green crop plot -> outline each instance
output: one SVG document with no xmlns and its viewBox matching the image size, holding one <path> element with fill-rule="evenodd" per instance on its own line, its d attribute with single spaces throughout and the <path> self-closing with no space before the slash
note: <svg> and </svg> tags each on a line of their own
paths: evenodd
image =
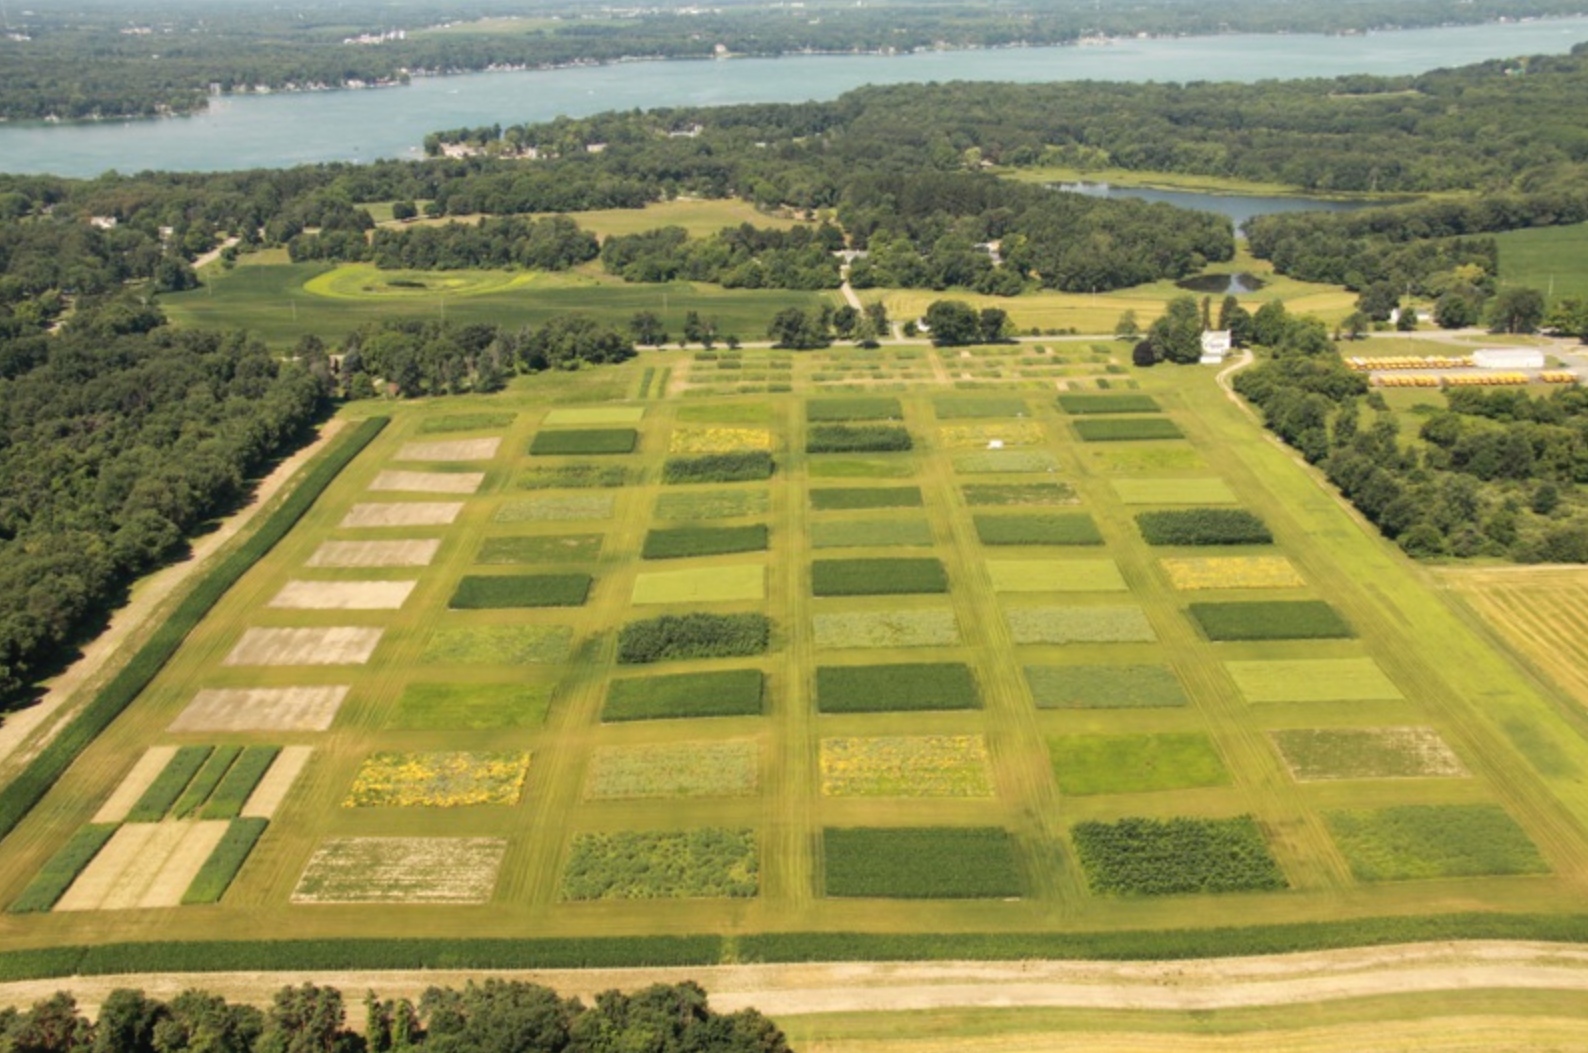
<svg viewBox="0 0 1588 1053">
<path fill-rule="evenodd" d="M 1402 699 L 1402 693 L 1372 658 L 1363 658 L 1248 661 L 1232 661 L 1224 663 L 1244 698 L 1250 703 L 1391 700 Z"/>
<path fill-rule="evenodd" d="M 823 830 L 824 894 L 833 897 L 860 897 L 924 899 L 1010 898 L 1023 895 L 1014 842 L 1006 830 L 993 827 L 940 827 L 830 828 Z"/>
<path fill-rule="evenodd" d="M 770 452 L 763 450 L 740 450 L 705 454 L 669 457 L 663 464 L 662 481 L 669 484 L 724 483 L 758 481 L 770 478 L 774 470 L 774 461 Z"/>
<path fill-rule="evenodd" d="M 1469 773 L 1434 728 L 1411 726 L 1400 727 L 1283 729 L 1268 732 L 1295 778 L 1301 782 L 1347 779 L 1386 778 L 1461 778 Z"/>
<path fill-rule="evenodd" d="M 613 488 L 625 486 L 631 480 L 628 471 L 620 465 L 576 463 L 562 466 L 528 469 L 517 478 L 519 488 L 528 490 L 551 489 Z"/>
<path fill-rule="evenodd" d="M 1016 644 L 1048 644 L 1131 642 L 1153 642 L 1158 638 L 1142 609 L 1135 606 L 1088 606 L 1084 607 L 1012 607 L 1005 614 Z"/>
<path fill-rule="evenodd" d="M 884 425 L 816 424 L 808 430 L 806 453 L 902 452 L 911 450 L 913 445 L 909 431 L 900 426 Z"/>
<path fill-rule="evenodd" d="M 1187 612 L 1209 640 L 1222 641 L 1349 638 L 1355 635 L 1351 625 L 1330 605 L 1322 601 L 1254 601 L 1250 602 L 1192 603 Z"/>
<path fill-rule="evenodd" d="M 842 510 L 869 510 L 889 508 L 918 508 L 923 506 L 922 492 L 919 487 L 896 487 L 858 488 L 811 488 L 810 493 L 811 507 L 817 511 Z"/>
<path fill-rule="evenodd" d="M 1179 680 L 1169 667 L 1150 665 L 1051 665 L 1025 667 L 1024 673 L 1036 705 L 1043 709 L 1116 709 L 1181 707 L 1187 705 L 1189 700 Z"/>
<path fill-rule="evenodd" d="M 1078 795 L 1149 792 L 1229 785 L 1231 778 L 1208 736 L 1198 733 L 1166 733 L 1139 735 L 1073 735 L 1048 738 L 1048 747 L 1055 776 L 1062 793 Z"/>
<path fill-rule="evenodd" d="M 741 526 L 717 527 L 686 527 L 654 529 L 647 533 L 642 550 L 642 558 L 650 560 L 658 560 L 760 551 L 768 548 L 768 528 L 764 523 Z"/>
<path fill-rule="evenodd" d="M 1004 417 L 1025 417 L 1030 415 L 1029 407 L 1025 400 L 1017 398 L 986 396 L 945 396 L 933 400 L 934 414 L 941 420 L 999 418 Z"/>
<path fill-rule="evenodd" d="M 1139 413 L 1157 413 L 1162 409 L 1152 396 L 1140 394 L 1091 394 L 1070 393 L 1058 395 L 1058 404 L 1066 413 L 1074 415 Z"/>
<path fill-rule="evenodd" d="M 930 546 L 933 542 L 930 524 L 925 519 L 902 519 L 843 520 L 816 522 L 810 525 L 810 534 L 813 547 L 819 549 L 830 548 L 911 547 Z"/>
<path fill-rule="evenodd" d="M 739 898 L 756 896 L 759 889 L 759 855 L 753 830 L 708 827 L 685 831 L 629 831 L 580 833 L 574 837 L 561 886 L 565 900 L 602 900 L 719 897 Z"/>
<path fill-rule="evenodd" d="M 612 494 L 576 494 L 572 495 L 546 495 L 500 504 L 493 516 L 493 521 L 502 524 L 529 522 L 591 521 L 611 519 L 617 499 Z"/>
<path fill-rule="evenodd" d="M 812 564 L 812 593 L 817 596 L 843 596 L 944 593 L 948 591 L 948 578 L 940 560 L 929 558 L 914 559 L 818 559 Z"/>
<path fill-rule="evenodd" d="M 1052 453 L 1044 450 L 1018 449 L 1006 450 L 967 451 L 955 453 L 952 458 L 953 469 L 959 474 L 1013 474 L 1051 473 L 1059 471 L 1059 463 Z"/>
<path fill-rule="evenodd" d="M 1158 546 L 1193 546 L 1269 544 L 1273 540 L 1271 532 L 1259 517 L 1243 509 L 1193 509 L 1157 511 L 1140 513 L 1135 516 L 1141 534 L 1148 544 Z"/>
<path fill-rule="evenodd" d="M 1237 503 L 1237 497 L 1222 479 L 1212 478 L 1157 479 L 1114 479 L 1112 486 L 1119 499 L 1127 505 L 1220 505 Z"/>
<path fill-rule="evenodd" d="M 1363 881 L 1388 881 L 1495 875 L 1540 874 L 1550 869 L 1527 834 L 1503 808 L 1490 804 L 1463 805 L 1413 805 L 1370 810 L 1344 810 L 1325 813 L 1325 822 L 1356 878 Z"/>
<path fill-rule="evenodd" d="M 990 560 L 987 565 L 994 591 L 1001 593 L 1044 592 L 1123 592 L 1129 589 L 1113 560 Z"/>
<path fill-rule="evenodd" d="M 624 454 L 633 452 L 638 443 L 639 433 L 633 428 L 610 428 L 600 429 L 556 430 L 539 432 L 531 442 L 529 452 L 533 455 L 543 456 Z"/>
<path fill-rule="evenodd" d="M 915 465 L 908 455 L 890 457 L 859 458 L 835 456 L 816 456 L 809 459 L 807 470 L 811 478 L 834 479 L 854 478 L 869 479 L 888 479 L 911 478 L 915 473 Z"/>
<path fill-rule="evenodd" d="M 566 660 L 571 648 L 573 632 L 569 626 L 498 625 L 441 629 L 432 636 L 422 655 L 422 662 L 435 665 L 462 665 L 495 664 L 512 665 L 558 663 Z"/>
<path fill-rule="evenodd" d="M 995 546 L 1102 545 L 1103 538 L 1091 516 L 1085 513 L 975 515 L 974 520 L 978 537 L 984 545 Z"/>
<path fill-rule="evenodd" d="M 117 823 L 91 824 L 79 828 L 56 854 L 49 859 L 8 909 L 12 913 L 28 913 L 49 911 L 75 880 L 101 850 L 118 828 Z"/>
<path fill-rule="evenodd" d="M 819 711 L 825 713 L 890 712 L 975 709 L 982 705 L 974 674 L 968 666 L 958 663 L 897 663 L 884 665 L 852 666 L 821 666 L 816 671 L 816 698 Z"/>
<path fill-rule="evenodd" d="M 476 563 L 490 565 L 521 565 L 545 563 L 577 563 L 594 561 L 599 557 L 603 542 L 603 534 L 561 534 L 554 535 L 486 537 L 476 558 Z"/>
<path fill-rule="evenodd" d="M 500 728 L 534 728 L 542 725 L 549 709 L 553 692 L 549 685 L 512 683 L 467 684 L 444 682 L 420 682 L 407 685 L 386 722 L 386 726 L 395 729 L 428 730 L 466 730 Z"/>
<path fill-rule="evenodd" d="M 636 606 L 682 603 L 730 602 L 763 599 L 765 595 L 766 567 L 758 564 L 642 573 L 636 576 L 631 602 Z"/>
<path fill-rule="evenodd" d="M 655 519 L 674 521 L 703 520 L 735 518 L 764 513 L 770 509 L 770 495 L 765 489 L 733 489 L 690 492 L 665 492 L 658 495 L 654 511 Z"/>
<path fill-rule="evenodd" d="M 764 710 L 765 676 L 759 669 L 735 669 L 661 676 L 615 679 L 611 683 L 601 717 L 605 722 L 760 715 Z"/>
<path fill-rule="evenodd" d="M 1073 487 L 1067 483 L 1048 483 L 1012 484 L 968 484 L 961 487 L 966 503 L 973 507 L 1066 505 L 1077 503 L 1078 498 Z"/>
<path fill-rule="evenodd" d="M 587 600 L 592 581 L 590 574 L 467 576 L 460 580 L 449 604 L 453 609 L 499 609 L 582 606 Z"/>
<path fill-rule="evenodd" d="M 1195 447 L 1179 443 L 1161 445 L 1091 446 L 1080 451 L 1083 459 L 1106 474 L 1115 476 L 1156 475 L 1166 472 L 1183 471 L 1206 471 L 1209 467 L 1207 460 Z"/>
<path fill-rule="evenodd" d="M 618 636 L 618 661 L 626 665 L 695 658 L 740 657 L 764 653 L 770 645 L 772 623 L 765 615 L 755 614 L 724 615 L 701 613 L 670 615 L 624 624 Z"/>
<path fill-rule="evenodd" d="M 1184 438 L 1184 434 L 1176 423 L 1164 418 L 1142 417 L 1138 418 L 1101 418 L 1076 420 L 1072 424 L 1078 437 L 1085 442 L 1149 441 Z"/>
<path fill-rule="evenodd" d="M 447 434 L 461 432 L 495 430 L 510 426 L 517 416 L 509 412 L 483 412 L 460 414 L 427 416 L 420 424 L 418 430 L 422 434 Z"/>
<path fill-rule="evenodd" d="M 821 398 L 808 400 L 806 404 L 807 421 L 814 422 L 883 421 L 903 420 L 903 412 L 899 399 L 890 397 L 857 397 L 853 398 Z"/>
<path fill-rule="evenodd" d="M 681 422 L 694 423 L 752 424 L 768 424 L 772 418 L 772 409 L 769 403 L 762 401 L 749 402 L 715 403 L 693 403 L 680 406 L 676 413 L 676 419 Z"/>
<path fill-rule="evenodd" d="M 593 756 L 583 795 L 590 800 L 624 800 L 685 797 L 745 797 L 756 793 L 759 776 L 759 746 L 752 740 L 603 747 Z"/>
<path fill-rule="evenodd" d="M 1101 894 L 1152 895 L 1235 892 L 1282 889 L 1287 884 L 1255 820 L 1250 815 L 1224 819 L 1173 818 L 1168 820 L 1128 818 L 1112 822 L 1086 821 L 1071 829 L 1076 852 L 1093 891 Z"/>
<path fill-rule="evenodd" d="M 952 610 L 908 610 L 867 611 L 814 615 L 813 625 L 816 647 L 829 649 L 939 647 L 957 645 L 961 639 L 957 620 Z"/>
</svg>

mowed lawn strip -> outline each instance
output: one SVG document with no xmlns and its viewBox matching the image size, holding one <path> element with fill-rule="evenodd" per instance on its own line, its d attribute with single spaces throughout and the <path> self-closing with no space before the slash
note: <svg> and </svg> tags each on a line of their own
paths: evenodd
<svg viewBox="0 0 1588 1053">
<path fill-rule="evenodd" d="M 1189 604 L 1188 613 L 1210 641 L 1233 641 L 1349 638 L 1355 636 L 1352 626 L 1326 601 L 1298 601 L 1201 602 Z"/>
<path fill-rule="evenodd" d="M 1062 793 L 1080 795 L 1147 792 L 1230 785 L 1231 778 L 1209 738 L 1203 733 L 1183 733 L 1055 736 L 1047 740 L 1053 770 Z"/>
<path fill-rule="evenodd" d="M 812 509 L 817 511 L 840 510 L 864 510 L 890 508 L 918 508 L 923 506 L 922 492 L 919 487 L 888 487 L 866 488 L 855 487 L 851 488 L 812 488 L 809 492 Z"/>
<path fill-rule="evenodd" d="M 1078 858 L 1094 894 L 1160 895 L 1278 890 L 1288 885 L 1255 819 L 1250 814 L 1223 819 L 1189 818 L 1126 818 L 1111 822 L 1087 821 L 1076 824 L 1070 831 Z"/>
<path fill-rule="evenodd" d="M 816 669 L 816 696 L 819 711 L 825 713 L 887 712 L 976 709 L 982 705 L 974 673 L 963 663 L 897 663 L 866 666 L 823 666 Z"/>
<path fill-rule="evenodd" d="M 947 575 L 941 562 L 934 558 L 908 559 L 818 559 L 812 563 L 812 591 L 815 596 L 837 596 L 947 593 L 948 589 Z"/>
<path fill-rule="evenodd" d="M 828 828 L 823 830 L 824 894 L 833 897 L 866 897 L 912 899 L 951 898 L 1009 898 L 1023 895 L 1013 838 L 1001 827 L 906 827 Z"/>
<path fill-rule="evenodd" d="M 538 456 L 627 454 L 635 451 L 640 434 L 634 428 L 606 428 L 602 429 L 554 430 L 538 432 L 529 446 L 529 454 Z"/>
<path fill-rule="evenodd" d="M 642 549 L 642 559 L 656 560 L 761 551 L 768 549 L 768 528 L 764 523 L 739 526 L 715 527 L 691 526 L 648 530 Z"/>
<path fill-rule="evenodd" d="M 764 711 L 765 677 L 760 669 L 735 669 L 670 675 L 622 678 L 611 681 L 601 715 L 603 722 L 616 722 L 642 720 L 760 715 Z"/>
<path fill-rule="evenodd" d="M 1186 706 L 1189 700 L 1181 683 L 1171 668 L 1155 665 L 1046 665 L 1025 667 L 1024 672 L 1037 707 L 1043 709 L 1165 708 Z"/>
<path fill-rule="evenodd" d="M 592 582 L 592 577 L 584 572 L 552 575 L 519 575 L 465 576 L 460 581 L 448 605 L 453 609 L 509 609 L 582 606 L 586 602 Z"/>
<path fill-rule="evenodd" d="M 1526 833 L 1502 807 L 1492 804 L 1396 806 L 1373 810 L 1343 810 L 1324 813 L 1325 823 L 1358 881 L 1379 881 L 1548 873 L 1548 865 Z"/>
<path fill-rule="evenodd" d="M 1041 514 L 978 514 L 973 517 L 978 536 L 983 545 L 996 546 L 1045 545 L 1102 545 L 1103 537 L 1092 517 L 1086 512 Z"/>
</svg>

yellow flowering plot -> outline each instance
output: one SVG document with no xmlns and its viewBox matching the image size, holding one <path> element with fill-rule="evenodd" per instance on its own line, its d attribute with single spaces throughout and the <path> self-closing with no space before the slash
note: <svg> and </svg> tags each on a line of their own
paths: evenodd
<svg viewBox="0 0 1588 1053">
<path fill-rule="evenodd" d="M 1178 590 L 1291 588 L 1305 585 L 1305 581 L 1285 557 L 1210 557 L 1206 558 L 1166 558 L 1160 561 L 1174 588 Z"/>
<path fill-rule="evenodd" d="M 963 425 L 945 425 L 938 429 L 939 441 L 942 447 L 952 449 L 984 448 L 997 441 L 1005 446 L 1021 446 L 1038 445 L 1046 440 L 1041 424 L 1030 421 L 1013 421 L 1004 423 Z"/>
<path fill-rule="evenodd" d="M 725 427 L 682 427 L 674 430 L 669 443 L 669 452 L 676 453 L 700 454 L 772 450 L 772 435 L 768 429 Z"/>
<path fill-rule="evenodd" d="M 978 735 L 940 736 L 854 737 L 822 739 L 820 753 L 822 792 L 826 796 L 922 797 L 990 797 L 994 793 L 988 767 L 988 754 L 984 738 Z"/>
<path fill-rule="evenodd" d="M 529 765 L 529 754 L 523 751 L 482 753 L 455 751 L 417 752 L 382 751 L 369 756 L 361 766 L 343 807 L 459 807 L 477 805 L 511 805 L 520 798 Z"/>
</svg>

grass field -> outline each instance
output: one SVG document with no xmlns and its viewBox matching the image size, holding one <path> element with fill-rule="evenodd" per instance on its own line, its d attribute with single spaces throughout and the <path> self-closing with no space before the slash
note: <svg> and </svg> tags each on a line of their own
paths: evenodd
<svg viewBox="0 0 1588 1053">
<path fill-rule="evenodd" d="M 1543 291 L 1552 290 L 1556 298 L 1588 296 L 1588 223 L 1504 232 L 1495 236 L 1499 251 L 1501 284 L 1527 286 Z"/>
</svg>

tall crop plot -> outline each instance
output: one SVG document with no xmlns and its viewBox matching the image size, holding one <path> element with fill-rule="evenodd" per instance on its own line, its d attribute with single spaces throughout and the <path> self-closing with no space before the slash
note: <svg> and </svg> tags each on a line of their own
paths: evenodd
<svg viewBox="0 0 1588 1053">
<path fill-rule="evenodd" d="M 759 858 L 753 830 L 709 827 L 683 831 L 628 831 L 583 833 L 575 835 L 561 885 L 565 900 L 610 900 L 676 898 L 741 898 L 757 896 L 759 886 Z"/>
<path fill-rule="evenodd" d="M 824 424 L 811 426 L 807 436 L 806 453 L 890 452 L 911 450 L 913 446 L 910 434 L 904 427 L 891 425 L 867 425 Z"/>
<path fill-rule="evenodd" d="M 981 701 L 974 675 L 969 667 L 960 663 L 910 663 L 866 666 L 823 666 L 816 669 L 816 696 L 819 710 L 824 713 L 956 710 L 980 708 Z"/>
<path fill-rule="evenodd" d="M 1171 819 L 1127 818 L 1112 822 L 1088 821 L 1076 824 L 1071 831 L 1076 850 L 1092 891 L 1103 894 L 1160 895 L 1276 890 L 1286 887 L 1286 881 L 1253 816 L 1246 815 L 1223 819 L 1175 818 Z"/>
<path fill-rule="evenodd" d="M 774 462 L 770 451 L 748 451 L 726 452 L 688 456 L 669 457 L 663 464 L 662 481 L 667 484 L 726 483 L 764 480 L 770 478 L 774 470 Z"/>
<path fill-rule="evenodd" d="M 550 575 L 523 575 L 467 576 L 461 579 L 449 605 L 453 609 L 507 609 L 582 606 L 586 601 L 593 580 L 588 573 Z"/>
<path fill-rule="evenodd" d="M 1322 601 L 1253 601 L 1255 602 L 1192 603 L 1187 611 L 1210 641 L 1231 641 L 1350 638 L 1355 635 L 1351 626 L 1334 608 Z"/>
<path fill-rule="evenodd" d="M 764 523 L 741 526 L 719 527 L 688 527 L 653 529 L 647 533 L 642 550 L 642 558 L 652 560 L 705 556 L 767 550 L 768 544 L 768 528 Z"/>
<path fill-rule="evenodd" d="M 1325 822 L 1356 878 L 1365 882 L 1477 876 L 1539 874 L 1550 869 L 1529 837 L 1502 807 L 1490 804 L 1402 806 L 1371 810 L 1349 810 L 1324 813 Z"/>
<path fill-rule="evenodd" d="M 913 559 L 817 559 L 812 566 L 812 592 L 817 596 L 886 595 L 897 594 L 934 594 L 948 592 L 948 578 L 940 560 L 930 558 Z"/>
<path fill-rule="evenodd" d="M 549 431 L 541 431 L 533 439 L 529 448 L 529 454 L 540 456 L 627 454 L 633 452 L 638 443 L 639 433 L 634 428 L 608 428 Z"/>
<path fill-rule="evenodd" d="M 618 661 L 625 665 L 694 658 L 737 657 L 764 653 L 770 645 L 771 620 L 763 614 L 735 614 L 727 615 L 693 613 L 684 615 L 667 615 L 626 624 L 619 633 Z"/>
<path fill-rule="evenodd" d="M 736 669 L 662 676 L 649 676 L 618 679 L 611 682 L 601 719 L 608 722 L 657 719 L 757 715 L 764 711 L 765 676 L 759 669 Z"/>
<path fill-rule="evenodd" d="M 807 421 L 814 422 L 881 421 L 902 420 L 903 412 L 899 400 L 892 397 L 855 397 L 851 398 L 816 398 L 806 401 Z"/>
<path fill-rule="evenodd" d="M 1145 512 L 1136 516 L 1138 527 L 1145 541 L 1154 546 L 1198 546 L 1270 544 L 1274 538 L 1267 527 L 1256 515 L 1241 509 L 1204 508 Z"/>
<path fill-rule="evenodd" d="M 1075 420 L 1072 424 L 1078 437 L 1087 442 L 1144 441 L 1178 439 L 1185 438 L 1182 430 L 1171 420 L 1153 417 L 1133 418 L 1104 418 Z"/>
<path fill-rule="evenodd" d="M 1013 840 L 1006 830 L 994 827 L 828 828 L 823 831 L 824 893 L 831 897 L 928 898 L 1016 898 L 1023 893 Z"/>
</svg>

